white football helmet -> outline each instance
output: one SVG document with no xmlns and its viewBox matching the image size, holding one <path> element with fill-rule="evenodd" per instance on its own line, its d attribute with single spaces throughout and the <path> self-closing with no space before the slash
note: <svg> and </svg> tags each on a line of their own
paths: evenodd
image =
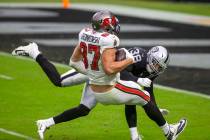
<svg viewBox="0 0 210 140">
<path fill-rule="evenodd" d="M 95 31 L 100 31 L 100 30 L 108 32 L 112 34 L 114 34 L 118 35 L 120 31 L 120 26 L 119 21 L 116 16 L 114 16 L 111 12 L 107 10 L 102 10 L 104 11 L 99 11 L 94 14 L 91 20 L 91 22 L 92 26 Z"/>
<path fill-rule="evenodd" d="M 169 53 L 165 47 L 161 46 L 154 46 L 156 47 L 152 47 L 147 54 L 147 61 L 148 65 L 147 69 L 150 73 L 159 74 L 163 72 L 164 72 L 164 71 L 167 67 L 169 63 Z"/>
</svg>

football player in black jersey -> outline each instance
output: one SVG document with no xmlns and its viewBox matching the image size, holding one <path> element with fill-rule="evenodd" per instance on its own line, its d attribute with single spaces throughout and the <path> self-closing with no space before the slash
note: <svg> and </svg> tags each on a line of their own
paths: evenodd
<svg viewBox="0 0 210 140">
<path fill-rule="evenodd" d="M 168 140 L 175 140 L 178 136 L 184 129 L 187 123 L 186 119 L 182 119 L 177 123 L 173 125 L 167 123 L 160 111 L 156 103 L 155 98 L 153 92 L 153 80 L 161 73 L 166 69 L 169 62 L 169 53 L 164 47 L 160 46 L 156 46 L 147 51 L 141 48 L 131 48 L 127 50 L 133 55 L 136 62 L 128 67 L 120 73 L 120 79 L 130 81 L 134 81 L 145 88 L 150 94 L 151 101 L 143 107 L 145 111 L 149 118 L 156 122 L 156 123 L 162 130 Z M 37 121 L 38 127 L 38 131 L 41 138 L 43 138 L 44 133 L 46 129 L 54 125 L 59 123 L 68 121 L 84 116 L 88 115 L 91 110 L 96 106 L 97 102 L 94 96 L 88 92 L 89 88 L 88 79 L 85 75 L 79 73 L 74 70 L 70 70 L 62 75 L 59 74 L 54 65 L 47 60 L 39 51 L 36 43 L 32 43 L 27 46 L 21 46 L 14 50 L 12 54 L 15 55 L 27 55 L 31 57 L 37 61 L 48 77 L 55 86 L 62 87 L 75 85 L 80 84 L 86 82 L 83 92 L 83 95 L 79 106 L 69 109 L 58 115 L 47 119 Z M 142 140 L 137 130 L 137 121 L 136 106 L 132 105 L 125 105 L 125 110 L 126 118 L 130 131 L 132 140 Z"/>
<path fill-rule="evenodd" d="M 121 71 L 120 75 L 120 79 L 125 80 L 138 82 L 141 86 L 143 86 L 145 90 L 149 92 L 151 100 L 147 105 L 143 106 L 144 109 L 148 116 L 157 123 L 161 128 L 162 125 L 163 127 L 166 122 L 162 115 L 168 111 L 166 109 L 162 109 L 161 113 L 156 103 L 155 97 L 153 91 L 153 82 L 156 77 L 158 77 L 159 74 L 163 73 L 165 69 L 166 69 L 169 62 L 169 54 L 165 48 L 161 46 L 156 46 L 149 50 L 149 53 L 147 50 L 140 48 L 135 47 L 133 48 L 128 49 L 129 53 L 130 53 L 134 56 L 136 63 L 133 64 L 127 67 L 125 70 Z M 137 130 L 136 116 L 136 106 L 134 105 L 125 105 L 125 111 L 126 119 L 130 129 L 130 131 L 134 131 L 134 135 Z M 151 59 L 157 59 L 161 60 L 163 60 L 159 62 Z M 158 56 L 162 56 L 162 58 L 163 59 L 160 59 L 161 57 Z"/>
</svg>

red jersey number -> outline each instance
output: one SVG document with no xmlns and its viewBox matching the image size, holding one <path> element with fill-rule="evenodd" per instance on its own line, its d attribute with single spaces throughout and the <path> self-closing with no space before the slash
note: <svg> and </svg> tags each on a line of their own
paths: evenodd
<svg viewBox="0 0 210 140">
<path fill-rule="evenodd" d="M 100 46 L 89 44 L 88 45 L 84 42 L 81 42 L 80 45 L 81 51 L 83 58 L 83 60 L 86 70 L 89 66 L 87 57 L 87 53 L 91 53 L 90 54 L 94 53 L 94 55 L 91 65 L 90 63 L 91 70 L 99 71 L 97 70 L 99 70 L 98 63 L 98 62 L 100 58 Z"/>
</svg>

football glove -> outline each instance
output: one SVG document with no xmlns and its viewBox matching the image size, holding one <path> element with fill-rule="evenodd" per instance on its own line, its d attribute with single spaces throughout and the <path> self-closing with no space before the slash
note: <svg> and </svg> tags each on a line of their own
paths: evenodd
<svg viewBox="0 0 210 140">
<path fill-rule="evenodd" d="M 135 60 L 132 54 L 129 53 L 127 49 L 123 48 L 120 48 L 125 51 L 126 55 L 126 59 L 130 58 L 130 60 L 131 58 L 134 64 L 135 62 Z"/>
<path fill-rule="evenodd" d="M 137 83 L 141 86 L 146 87 L 150 87 L 152 82 L 149 78 L 138 78 Z"/>
</svg>

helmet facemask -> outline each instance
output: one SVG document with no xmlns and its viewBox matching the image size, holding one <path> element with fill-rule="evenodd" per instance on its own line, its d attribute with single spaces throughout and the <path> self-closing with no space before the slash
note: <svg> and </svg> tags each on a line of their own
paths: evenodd
<svg viewBox="0 0 210 140">
<path fill-rule="evenodd" d="M 105 31 L 112 34 L 118 35 L 120 31 L 120 26 L 119 21 L 111 12 L 107 11 L 100 11 L 96 13 L 93 16 L 91 21 L 93 29 L 97 31 Z"/>
</svg>

